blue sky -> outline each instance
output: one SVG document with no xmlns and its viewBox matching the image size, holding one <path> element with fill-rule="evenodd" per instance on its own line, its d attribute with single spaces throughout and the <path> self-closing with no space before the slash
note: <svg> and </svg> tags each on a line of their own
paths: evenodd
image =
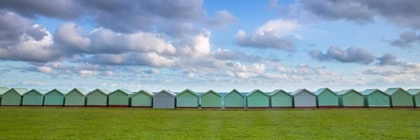
<svg viewBox="0 0 420 140">
<path fill-rule="evenodd" d="M 419 28 L 420 30 L 419 0 L 374 0 L 370 1 L 352 0 L 344 1 L 322 0 L 257 1 L 185 0 L 146 0 L 140 1 L 132 0 L 118 1 L 40 0 L 0 1 L 0 86 L 50 89 L 55 88 L 85 88 L 89 90 L 100 88 L 112 90 L 123 88 L 135 91 L 142 89 L 157 91 L 164 89 L 179 91 L 189 88 L 195 91 L 206 91 L 211 89 L 222 92 L 234 89 L 246 92 L 257 88 L 268 92 L 278 89 L 293 91 L 300 88 L 306 88 L 314 91 L 319 88 L 328 87 L 336 91 L 353 88 L 359 90 L 378 88 L 384 90 L 389 87 L 417 88 L 420 83 Z"/>
</svg>

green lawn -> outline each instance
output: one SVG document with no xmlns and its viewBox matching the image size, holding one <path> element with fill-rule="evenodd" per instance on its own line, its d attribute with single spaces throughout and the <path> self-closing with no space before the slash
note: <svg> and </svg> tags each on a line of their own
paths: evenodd
<svg viewBox="0 0 420 140">
<path fill-rule="evenodd" d="M 388 109 L 368 109 L 294 110 L 221 111 L 213 110 L 164 110 L 142 109 L 96 108 L 50 108 L 0 107 L 0 139 L 116 139 L 420 139 L 420 111 L 411 109 L 404 110 Z"/>
</svg>

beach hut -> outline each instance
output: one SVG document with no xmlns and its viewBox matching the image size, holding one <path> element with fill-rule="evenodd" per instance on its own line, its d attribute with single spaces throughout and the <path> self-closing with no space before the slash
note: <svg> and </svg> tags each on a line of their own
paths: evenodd
<svg viewBox="0 0 420 140">
<path fill-rule="evenodd" d="M 141 90 L 135 93 L 131 96 L 131 107 L 150 108 L 152 107 L 153 96 L 153 93 L 150 92 L 146 90 Z"/>
<path fill-rule="evenodd" d="M 338 99 L 338 98 L 337 94 L 328 88 L 321 88 L 314 92 L 315 95 L 317 95 L 317 102 L 318 108 L 339 108 Z"/>
<path fill-rule="evenodd" d="M 3 94 L 9 90 L 7 87 L 0 87 L 0 106 L 1 104 L 1 99 Z"/>
<path fill-rule="evenodd" d="M 153 100 L 153 108 L 171 108 L 171 109 L 175 108 L 175 101 L 176 95 L 172 92 L 168 90 L 163 90 L 159 92 L 155 94 L 154 93 Z"/>
<path fill-rule="evenodd" d="M 221 97 L 222 99 L 221 95 L 212 90 L 209 90 L 209 91 L 205 93 L 200 96 L 201 98 L 201 108 L 221 108 Z"/>
<path fill-rule="evenodd" d="M 355 90 L 351 89 L 347 89 L 349 90 L 343 90 L 337 93 L 339 101 L 339 103 L 340 107 L 349 108 L 364 108 L 365 106 L 364 99 L 363 95 L 359 92 Z"/>
<path fill-rule="evenodd" d="M 68 91 L 69 90 L 61 89 L 54 89 L 48 92 L 44 95 L 44 104 L 42 105 L 47 106 L 63 106 L 64 104 L 64 98 L 66 93 L 67 95 Z"/>
<path fill-rule="evenodd" d="M 41 89 L 33 89 L 23 94 L 22 101 L 22 106 L 42 106 L 43 104 L 43 97 L 48 91 L 49 90 Z"/>
<path fill-rule="evenodd" d="M 108 94 L 108 107 L 129 107 L 129 99 L 132 94 L 132 92 L 128 90 L 124 89 L 118 89 Z"/>
<path fill-rule="evenodd" d="M 7 90 L 4 94 L 3 92 L 1 104 L 3 106 L 20 106 L 21 104 L 22 99 L 22 95 L 28 91 L 26 88 L 14 88 Z"/>
<path fill-rule="evenodd" d="M 408 92 L 401 88 L 389 88 L 384 92 L 386 93 L 390 96 L 391 100 L 391 106 L 394 108 L 413 108 L 414 106 L 412 95 Z"/>
<path fill-rule="evenodd" d="M 293 92 L 291 94 L 293 97 L 294 107 L 297 108 L 315 108 L 317 107 L 316 100 L 316 95 L 313 93 L 305 89 L 300 89 Z"/>
<path fill-rule="evenodd" d="M 371 108 L 387 108 L 391 107 L 390 103 L 390 99 L 389 95 L 382 91 L 377 89 L 368 89 L 362 92 L 362 93 L 364 96 L 365 106 Z"/>
<path fill-rule="evenodd" d="M 65 99 L 64 106 L 69 107 L 83 107 L 85 106 L 86 98 L 85 98 L 88 93 L 88 91 L 84 89 L 79 88 L 75 88 L 73 89 L 65 95 Z"/>
<path fill-rule="evenodd" d="M 271 107 L 274 108 L 292 108 L 293 106 L 293 99 L 291 95 L 285 91 L 283 90 L 275 90 L 270 94 L 271 102 Z"/>
<path fill-rule="evenodd" d="M 107 105 L 107 96 L 109 93 L 109 91 L 105 89 L 96 89 L 90 92 L 86 95 L 86 106 L 89 107 L 106 107 Z"/>
<path fill-rule="evenodd" d="M 406 91 L 409 92 L 413 97 L 414 103 L 416 108 L 417 106 L 417 108 L 420 107 L 420 89 L 410 89 Z"/>
<path fill-rule="evenodd" d="M 199 106 L 199 95 L 197 94 L 193 91 L 189 89 L 187 89 L 183 91 L 176 96 L 176 108 L 198 108 Z"/>
<path fill-rule="evenodd" d="M 226 95 L 225 94 L 224 101 L 224 108 L 227 109 L 232 109 L 236 108 L 237 109 L 241 109 L 245 108 L 245 96 L 235 89 L 233 89 L 233 90 Z"/>
<path fill-rule="evenodd" d="M 270 98 L 269 95 L 266 94 L 262 91 L 258 89 L 257 89 L 247 94 L 247 108 L 269 108 L 270 106 L 269 102 Z"/>
</svg>

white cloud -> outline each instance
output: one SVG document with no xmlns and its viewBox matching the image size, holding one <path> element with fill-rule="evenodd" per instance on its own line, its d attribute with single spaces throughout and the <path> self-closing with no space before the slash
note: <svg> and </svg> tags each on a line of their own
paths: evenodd
<svg viewBox="0 0 420 140">
<path fill-rule="evenodd" d="M 225 27 L 230 24 L 234 24 L 238 22 L 240 20 L 226 10 L 221 10 L 216 12 L 215 11 L 214 17 L 210 18 L 207 19 L 206 22 L 209 26 L 216 27 Z"/>
<path fill-rule="evenodd" d="M 85 77 L 93 76 L 97 74 L 95 71 L 87 70 L 80 70 L 79 73 L 80 76 Z"/>
<path fill-rule="evenodd" d="M 17 44 L 8 46 L 8 45 L 4 46 L 0 46 L 0 59 L 19 60 L 23 61 L 42 62 L 52 61 L 60 57 L 60 52 L 55 49 L 53 43 L 52 37 L 51 35 L 46 29 L 35 24 L 27 28 L 35 28 L 40 32 L 46 35 L 42 37 L 43 38 L 38 40 L 25 33 L 21 34 L 19 38 L 20 41 Z"/>
<path fill-rule="evenodd" d="M 235 36 L 237 44 L 241 46 L 247 47 L 264 48 L 269 48 L 282 50 L 286 51 L 291 52 L 295 50 L 293 38 L 289 36 L 300 36 L 291 32 L 299 27 L 298 22 L 291 20 L 286 20 L 278 19 L 276 20 L 272 20 L 267 22 L 267 23 L 260 27 L 253 33 L 247 36 L 246 32 L 240 29 Z"/>
<path fill-rule="evenodd" d="M 81 51 L 88 51 L 91 44 L 91 39 L 83 36 L 81 35 L 83 32 L 82 28 L 71 22 L 65 22 L 67 23 L 63 23 L 56 31 L 54 35 L 55 38 L 54 39 L 62 44 L 66 46 L 66 49 Z"/>
<path fill-rule="evenodd" d="M 205 56 L 210 54 L 211 48 L 210 42 L 211 32 L 207 30 L 202 30 L 200 33 L 200 34 L 186 38 L 185 39 L 183 43 L 178 48 L 180 49 L 181 55 L 183 55 L 195 57 L 200 57 Z"/>
<path fill-rule="evenodd" d="M 152 68 L 151 70 L 150 68 L 150 73 L 155 74 L 160 74 L 160 71 L 158 69 L 154 68 Z"/>
<path fill-rule="evenodd" d="M 130 50 L 141 52 L 155 52 L 161 54 L 173 54 L 177 53 L 175 47 L 171 44 L 166 42 L 156 34 L 147 33 L 141 32 L 137 32 L 137 33 L 129 35 L 126 40 L 127 40 L 128 46 Z"/>
<path fill-rule="evenodd" d="M 321 61 L 337 61 L 343 63 L 350 63 L 369 64 L 373 62 L 375 58 L 375 56 L 371 53 L 365 49 L 363 48 L 353 46 L 348 48 L 344 50 L 338 47 L 332 46 L 324 53 L 318 50 L 313 50 L 309 52 L 309 55 L 314 59 Z"/>
<path fill-rule="evenodd" d="M 53 73 L 53 69 L 51 67 L 41 66 L 42 67 L 38 67 L 37 70 L 40 72 L 50 74 L 48 73 Z"/>
<path fill-rule="evenodd" d="M 190 72 L 188 72 L 187 74 L 186 72 L 186 77 L 190 78 L 194 78 L 195 77 L 194 73 Z"/>
</svg>

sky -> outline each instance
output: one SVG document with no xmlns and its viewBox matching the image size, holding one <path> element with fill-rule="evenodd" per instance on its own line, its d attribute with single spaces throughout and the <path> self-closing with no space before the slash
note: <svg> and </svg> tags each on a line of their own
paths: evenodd
<svg viewBox="0 0 420 140">
<path fill-rule="evenodd" d="M 278 89 L 289 91 L 305 88 L 314 91 L 319 88 L 327 87 L 335 91 L 350 89 L 362 90 L 373 88 L 384 90 L 391 87 L 420 88 L 420 33 L 420 0 L 287 0 L 283 1 L 271 0 L 228 1 L 222 0 L 126 0 L 122 1 L 112 0 L 15 0 L 11 1 L 0 1 L 0 86 L 50 89 L 57 88 L 61 89 L 84 88 L 90 90 L 101 88 L 111 90 L 119 89 L 159 91 L 165 89 L 176 91 L 181 91 L 188 88 L 194 91 L 205 91 L 212 90 L 224 92 L 236 89 L 243 92 L 247 92 L 258 89 L 268 92 Z"/>
</svg>

